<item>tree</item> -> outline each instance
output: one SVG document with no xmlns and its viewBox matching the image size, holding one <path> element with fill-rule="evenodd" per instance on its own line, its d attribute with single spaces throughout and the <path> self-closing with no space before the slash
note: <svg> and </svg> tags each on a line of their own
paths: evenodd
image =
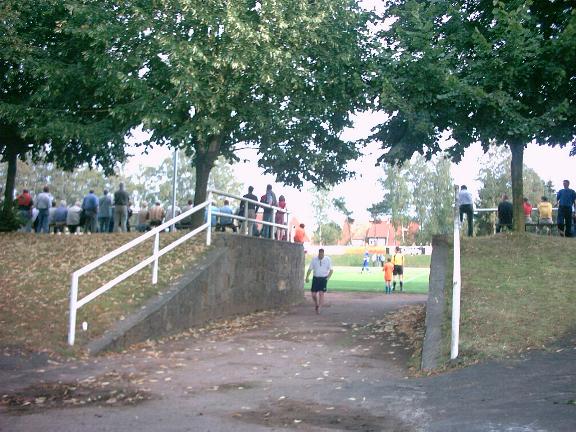
<svg viewBox="0 0 576 432">
<path fill-rule="evenodd" d="M 376 219 L 381 215 L 385 214 L 390 216 L 393 225 L 396 230 L 400 229 L 403 237 L 405 232 L 404 228 L 407 226 L 410 219 L 410 193 L 409 186 L 407 182 L 408 172 L 407 166 L 391 165 L 384 165 L 385 177 L 378 180 L 384 190 L 383 199 L 366 210 L 370 212 L 372 219 Z"/>
<path fill-rule="evenodd" d="M 328 213 L 332 208 L 332 201 L 330 198 L 330 190 L 323 188 L 311 187 L 309 191 L 311 195 L 311 201 L 314 217 L 316 224 L 315 236 L 321 245 L 325 238 L 322 231 L 323 227 L 328 223 Z"/>
<path fill-rule="evenodd" d="M 167 206 L 171 204 L 172 196 L 173 162 L 173 157 L 168 157 L 161 162 L 157 167 L 147 167 L 139 169 L 139 173 L 134 176 L 133 181 L 138 201 L 144 201 L 152 203 L 158 200 Z M 236 180 L 229 164 L 228 165 L 222 157 L 215 162 L 215 166 L 210 175 L 209 186 L 216 189 L 239 195 L 243 185 Z M 189 199 L 193 199 L 196 181 L 195 169 L 192 165 L 189 157 L 183 155 L 178 158 L 177 189 L 177 196 L 182 203 Z"/>
<path fill-rule="evenodd" d="M 480 142 L 486 151 L 492 144 L 507 146 L 512 151 L 511 169 L 515 230 L 523 230 L 522 205 L 523 190 L 522 173 L 524 147 L 529 144 L 564 146 L 571 141 L 576 147 L 576 49 L 575 15 L 572 1 L 463 1 L 427 2 L 412 0 L 393 1 L 383 18 L 394 23 L 381 33 L 380 72 L 373 84 L 376 107 L 390 113 L 389 119 L 377 128 L 372 138 L 379 140 L 386 151 L 380 159 L 390 162 L 407 160 L 416 152 L 429 156 L 440 151 L 447 137 L 453 140 L 447 151 L 455 162 L 459 160 L 467 147 L 474 142 Z"/>
<path fill-rule="evenodd" d="M 150 141 L 185 150 L 196 170 L 195 204 L 205 201 L 210 172 L 219 156 L 235 161 L 240 147 L 256 148 L 260 155 L 259 164 L 266 173 L 274 173 L 278 181 L 300 187 L 305 179 L 318 185 L 338 183 L 349 176 L 344 163 L 359 154 L 355 144 L 340 139 L 340 132 L 350 124 L 349 112 L 365 105 L 364 90 L 366 24 L 371 15 L 361 10 L 355 0 L 327 0 L 323 2 L 296 0 L 222 2 L 218 0 L 168 0 L 163 2 L 161 11 L 155 8 L 155 2 L 86 1 L 91 6 L 75 10 L 75 21 L 91 21 L 94 27 L 90 34 L 108 44 L 108 50 L 114 53 L 106 67 L 117 71 L 134 90 L 135 100 L 132 107 L 142 120 L 144 129 L 151 132 Z M 202 216 L 193 222 L 199 225 Z"/>
<path fill-rule="evenodd" d="M 405 241 L 404 235 L 405 229 L 410 221 L 416 221 L 419 225 L 419 231 L 415 238 L 420 242 L 430 242 L 433 235 L 446 233 L 450 231 L 453 212 L 452 181 L 450 173 L 450 163 L 447 159 L 440 157 L 434 157 L 431 161 L 427 161 L 421 156 L 416 156 L 401 166 L 384 166 L 385 176 L 378 180 L 384 189 L 384 199 L 368 209 L 374 219 L 383 214 L 389 215 L 395 228 L 402 230 L 402 241 Z"/>
<path fill-rule="evenodd" d="M 8 164 L 5 192 L 5 207 L 12 201 L 16 176 L 17 160 L 31 157 L 35 162 L 41 158 L 68 171 L 85 163 L 94 166 L 100 166 L 109 174 L 113 172 L 116 162 L 125 160 L 124 137 L 138 123 L 137 119 L 122 115 L 131 90 L 128 85 L 119 82 L 117 71 L 101 67 L 103 59 L 111 55 L 107 43 L 94 41 L 86 22 L 74 27 L 67 25 L 75 8 L 80 6 L 80 2 L 50 0 L 39 2 L 28 0 L 4 0 L 0 6 L 0 34 L 2 34 L 0 54 L 0 159 Z"/>
<path fill-rule="evenodd" d="M 333 245 L 337 244 L 342 235 L 342 229 L 336 222 L 330 221 L 331 222 L 320 224 L 314 232 L 313 241 L 321 245 Z"/>
</svg>

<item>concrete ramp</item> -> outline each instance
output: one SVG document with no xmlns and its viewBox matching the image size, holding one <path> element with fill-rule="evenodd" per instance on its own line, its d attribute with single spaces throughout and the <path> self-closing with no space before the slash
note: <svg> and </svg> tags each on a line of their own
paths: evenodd
<svg viewBox="0 0 576 432">
<path fill-rule="evenodd" d="M 297 244 L 231 234 L 220 234 L 213 237 L 214 248 L 195 263 L 192 268 L 164 293 L 150 300 L 141 310 L 118 323 L 100 338 L 88 344 L 88 351 L 93 354 L 108 350 L 120 350 L 132 344 L 177 333 L 212 320 L 300 303 L 304 297 L 304 252 L 301 244 Z"/>
</svg>

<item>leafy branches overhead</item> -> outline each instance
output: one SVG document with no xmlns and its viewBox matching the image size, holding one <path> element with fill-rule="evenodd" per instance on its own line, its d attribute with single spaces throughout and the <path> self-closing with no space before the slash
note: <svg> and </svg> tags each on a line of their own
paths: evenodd
<svg viewBox="0 0 576 432">
<path fill-rule="evenodd" d="M 576 42 L 576 15 L 571 1 L 474 1 L 427 2 L 412 0 L 392 2 L 385 16 L 395 22 L 380 33 L 383 42 L 379 57 L 380 73 L 373 86 L 378 107 L 392 114 L 387 121 L 376 128 L 372 137 L 382 143 L 383 153 L 380 160 L 392 163 L 408 160 L 416 151 L 428 157 L 440 151 L 446 136 L 454 140 L 446 150 L 453 160 L 458 161 L 471 143 L 479 141 L 486 151 L 491 144 L 506 145 L 512 149 L 512 177 L 515 213 L 521 214 L 522 184 L 522 159 L 524 145 L 534 142 L 540 145 L 563 146 L 571 142 L 575 145 L 576 127 Z"/>
</svg>

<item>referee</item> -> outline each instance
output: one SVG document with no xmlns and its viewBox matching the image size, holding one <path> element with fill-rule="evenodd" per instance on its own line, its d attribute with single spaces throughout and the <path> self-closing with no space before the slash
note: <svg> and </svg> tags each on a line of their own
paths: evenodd
<svg viewBox="0 0 576 432">
<path fill-rule="evenodd" d="M 404 291 L 403 290 L 403 278 L 405 261 L 404 256 L 401 252 L 401 248 L 396 246 L 396 251 L 392 258 L 392 262 L 394 266 L 393 271 L 394 278 L 392 291 L 396 291 L 397 280 L 399 281 L 400 287 L 400 292 Z"/>
<path fill-rule="evenodd" d="M 319 314 L 319 310 L 324 301 L 324 294 L 327 289 L 327 281 L 332 275 L 333 271 L 330 258 L 324 256 L 324 249 L 319 249 L 317 257 L 313 257 L 306 275 L 306 283 L 308 283 L 310 273 L 313 272 L 313 276 L 311 290 L 312 296 L 315 306 L 316 313 Z"/>
</svg>

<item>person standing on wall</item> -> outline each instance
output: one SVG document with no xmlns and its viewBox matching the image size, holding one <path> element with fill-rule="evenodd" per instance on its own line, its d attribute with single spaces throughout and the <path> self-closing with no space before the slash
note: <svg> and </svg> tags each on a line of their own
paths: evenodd
<svg viewBox="0 0 576 432">
<path fill-rule="evenodd" d="M 308 283 L 310 273 L 313 272 L 312 286 L 311 287 L 312 298 L 314 302 L 316 314 L 319 314 L 319 311 L 324 302 L 324 294 L 327 290 L 327 282 L 333 272 L 330 258 L 324 255 L 324 249 L 319 249 L 317 257 L 313 257 L 307 272 L 305 281 Z"/>
<path fill-rule="evenodd" d="M 558 226 L 559 234 L 568 237 L 572 237 L 572 209 L 576 199 L 576 192 L 572 189 L 569 188 L 570 182 L 567 180 L 563 180 L 563 189 L 557 192 L 558 222 Z"/>
<path fill-rule="evenodd" d="M 394 266 L 393 271 L 393 276 L 395 277 L 393 282 L 393 286 L 392 290 L 395 291 L 396 289 L 397 282 L 399 282 L 400 292 L 404 291 L 403 290 L 403 276 L 405 261 L 404 255 L 401 253 L 401 249 L 398 245 L 395 250 L 395 254 L 393 255 L 392 262 Z"/>
<path fill-rule="evenodd" d="M 120 183 L 118 190 L 114 194 L 114 232 L 127 232 L 128 209 L 129 199 L 130 199 L 129 194 L 125 191 L 125 187 L 124 183 Z"/>
<path fill-rule="evenodd" d="M 463 224 L 463 217 L 465 213 L 467 218 L 468 232 L 468 236 L 471 237 L 473 236 L 473 199 L 471 193 L 467 189 L 467 185 L 462 185 L 458 197 L 459 205 L 459 209 L 460 223 Z"/>
</svg>

